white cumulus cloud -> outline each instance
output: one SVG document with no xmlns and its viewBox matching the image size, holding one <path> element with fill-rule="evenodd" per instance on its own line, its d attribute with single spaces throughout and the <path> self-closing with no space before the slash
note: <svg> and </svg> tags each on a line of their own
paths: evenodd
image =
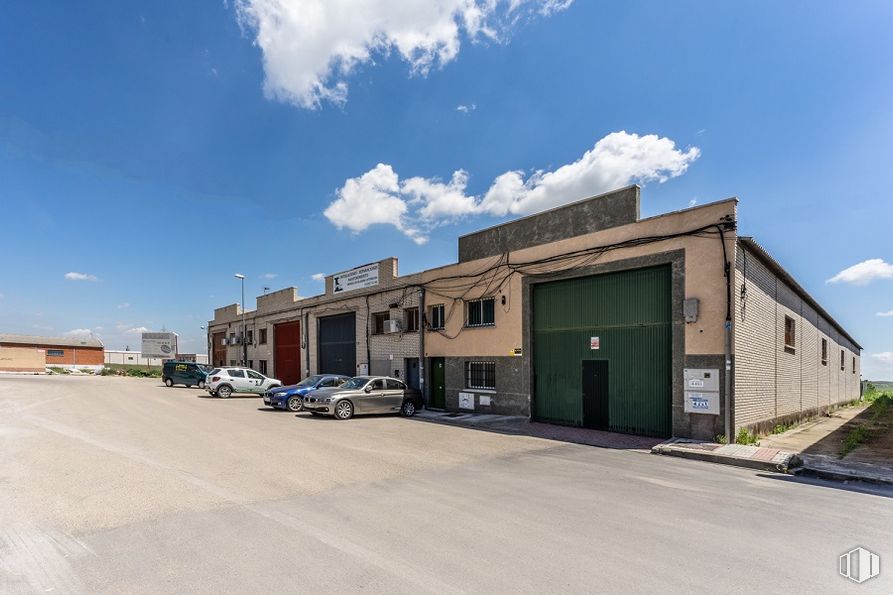
<svg viewBox="0 0 893 595">
<path fill-rule="evenodd" d="M 888 381 L 893 380 L 893 352 L 886 352 L 871 353 L 869 357 L 862 358 L 862 377 L 871 380 L 884 380 Z"/>
<path fill-rule="evenodd" d="M 130 306 L 130 304 L 126 302 L 119 304 L 117 306 L 118 309 L 128 309 Z"/>
<path fill-rule="evenodd" d="M 893 365 L 893 352 L 883 352 L 879 353 L 875 353 L 870 356 L 875 359 L 884 364 Z"/>
<path fill-rule="evenodd" d="M 345 228 L 355 232 L 360 232 L 375 224 L 389 224 L 404 232 L 409 237 L 424 242 L 420 232 L 409 225 L 405 216 L 409 208 L 406 201 L 400 196 L 399 178 L 391 166 L 379 163 L 375 168 L 356 178 L 348 179 L 338 191 L 336 200 L 331 203 L 324 212 L 325 216 L 340 229 Z"/>
<path fill-rule="evenodd" d="M 893 310 L 889 310 L 891 311 L 882 312 L 878 312 L 875 316 L 882 317 L 893 317 Z"/>
<path fill-rule="evenodd" d="M 893 278 L 893 265 L 887 263 L 882 259 L 876 258 L 863 261 L 843 270 L 833 277 L 827 280 L 828 283 L 846 283 L 856 285 L 865 285 L 876 279 L 886 279 Z"/>
<path fill-rule="evenodd" d="M 311 276 L 311 277 L 313 281 L 320 282 L 324 281 L 326 276 L 324 273 L 316 273 Z"/>
<path fill-rule="evenodd" d="M 131 328 L 126 331 L 127 333 L 136 334 L 140 334 L 144 333 L 149 332 L 149 329 L 143 326 L 139 326 L 141 327 L 137 327 Z"/>
<path fill-rule="evenodd" d="M 65 336 L 78 337 L 89 337 L 92 333 L 91 329 L 78 328 L 80 329 L 75 329 L 68 331 L 64 333 Z"/>
<path fill-rule="evenodd" d="M 261 274 L 261 278 L 268 280 L 272 280 L 278 277 L 278 273 L 266 273 L 262 275 Z"/>
<path fill-rule="evenodd" d="M 522 171 L 509 171 L 497 176 L 482 197 L 466 194 L 469 176 L 466 170 L 456 170 L 447 183 L 437 178 L 413 177 L 402 180 L 391 165 L 381 163 L 361 176 L 348 179 L 336 193 L 336 198 L 323 213 L 337 227 L 360 232 L 375 224 L 391 224 L 419 244 L 427 242 L 427 233 L 435 227 L 466 216 L 485 214 L 499 217 L 534 213 L 634 183 L 663 182 L 683 174 L 700 155 L 699 148 L 678 149 L 672 140 L 654 135 L 639 135 L 622 131 L 608 134 L 575 161 L 551 171 L 537 170 L 529 174 Z"/>
<path fill-rule="evenodd" d="M 236 0 L 235 6 L 237 18 L 244 31 L 251 35 L 262 53 L 265 77 L 264 92 L 267 97 L 305 108 L 317 108 L 324 102 L 344 104 L 348 93 L 348 78 L 358 67 L 394 52 L 407 62 L 412 74 L 424 76 L 431 70 L 451 62 L 459 53 L 462 39 L 500 42 L 507 37 L 512 27 L 527 17 L 536 14 L 547 16 L 567 8 L 573 0 Z"/>
<path fill-rule="evenodd" d="M 96 281 L 97 277 L 93 275 L 77 272 L 69 272 L 64 275 L 65 280 L 80 281 Z"/>
<path fill-rule="evenodd" d="M 476 110 L 476 104 L 473 103 L 468 105 L 461 104 L 456 107 L 456 110 L 462 113 L 468 113 Z"/>
</svg>

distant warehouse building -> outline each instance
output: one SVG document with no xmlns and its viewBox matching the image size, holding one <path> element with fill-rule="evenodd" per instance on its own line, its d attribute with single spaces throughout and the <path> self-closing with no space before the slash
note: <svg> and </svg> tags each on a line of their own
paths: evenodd
<svg viewBox="0 0 893 595">
<path fill-rule="evenodd" d="M 390 374 L 424 389 L 429 407 L 528 416 L 533 420 L 645 435 L 708 438 L 812 415 L 859 396 L 860 346 L 754 239 L 737 236 L 736 198 L 648 218 L 640 218 L 640 188 L 632 186 L 460 237 L 458 263 L 404 276 L 398 274 L 396 258 L 388 258 L 328 277 L 324 295 L 302 298 L 294 287 L 257 297 L 257 310 L 245 312 L 246 328 L 241 329 L 242 313 L 238 304 L 218 308 L 208 325 L 213 365 L 235 365 L 245 358 L 250 367 L 290 383 L 309 373 Z"/>
<path fill-rule="evenodd" d="M 30 351 L 37 353 L 44 362 L 39 368 L 49 367 L 86 368 L 95 370 L 103 368 L 104 354 L 104 347 L 100 340 L 93 338 L 65 337 L 48 337 L 8 334 L 0 334 L 0 350 L 6 350 L 10 354 L 13 347 L 21 354 Z M 28 356 L 28 368 L 35 368 L 35 358 Z M 14 367 L 20 364 L 11 364 L 11 360 L 1 367 Z"/>
</svg>

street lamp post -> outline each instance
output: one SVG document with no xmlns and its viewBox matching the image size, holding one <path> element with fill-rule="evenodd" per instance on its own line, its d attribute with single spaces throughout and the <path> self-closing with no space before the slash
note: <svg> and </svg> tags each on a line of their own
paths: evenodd
<svg viewBox="0 0 893 595">
<path fill-rule="evenodd" d="M 244 292 L 244 285 L 245 275 L 237 273 L 233 276 L 241 281 L 241 302 L 242 324 L 241 336 L 242 350 L 242 366 L 247 365 L 247 349 L 246 336 L 245 315 Z"/>
<path fill-rule="evenodd" d="M 199 328 L 206 333 L 206 343 L 205 345 L 206 349 L 206 353 L 207 365 L 212 363 L 211 357 L 210 334 L 210 328 L 206 329 L 207 328 L 203 325 Z"/>
</svg>

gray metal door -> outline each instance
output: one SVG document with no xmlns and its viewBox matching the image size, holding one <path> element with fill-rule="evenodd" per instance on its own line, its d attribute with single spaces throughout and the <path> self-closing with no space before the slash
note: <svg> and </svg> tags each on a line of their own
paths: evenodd
<svg viewBox="0 0 893 595">
<path fill-rule="evenodd" d="M 318 350 L 319 354 L 318 373 L 329 374 L 343 374 L 351 377 L 357 375 L 356 364 L 356 326 L 355 313 L 350 313 L 320 318 L 318 320 Z"/>
</svg>

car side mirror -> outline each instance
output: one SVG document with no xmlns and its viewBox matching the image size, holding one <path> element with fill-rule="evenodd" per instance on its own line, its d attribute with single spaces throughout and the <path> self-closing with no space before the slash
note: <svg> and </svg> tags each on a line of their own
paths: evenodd
<svg viewBox="0 0 893 595">
<path fill-rule="evenodd" d="M 372 385 L 367 385 L 364 390 L 364 392 L 369 393 L 373 390 L 373 389 Z"/>
</svg>

